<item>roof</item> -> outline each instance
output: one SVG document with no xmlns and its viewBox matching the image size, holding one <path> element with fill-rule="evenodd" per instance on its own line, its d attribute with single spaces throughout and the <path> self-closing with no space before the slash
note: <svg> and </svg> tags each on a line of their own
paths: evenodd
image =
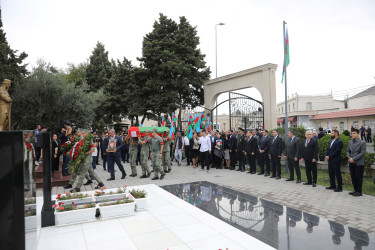
<svg viewBox="0 0 375 250">
<path fill-rule="evenodd" d="M 329 119 L 345 117 L 355 117 L 368 116 L 375 115 L 375 107 L 373 107 L 371 108 L 358 109 L 348 110 L 335 112 L 316 114 L 312 119 L 312 120 Z"/>
<path fill-rule="evenodd" d="M 375 95 L 375 85 L 371 87 L 349 98 L 352 99 L 360 97 L 372 95 Z"/>
</svg>

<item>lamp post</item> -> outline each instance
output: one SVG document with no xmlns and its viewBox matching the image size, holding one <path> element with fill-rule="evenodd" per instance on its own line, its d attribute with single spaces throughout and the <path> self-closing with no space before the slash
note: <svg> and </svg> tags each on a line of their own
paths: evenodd
<svg viewBox="0 0 375 250">
<path fill-rule="evenodd" d="M 215 25 L 215 62 L 216 60 L 215 65 L 215 69 L 216 77 L 217 79 L 217 26 L 221 26 L 225 25 L 225 23 L 221 23 L 220 21 L 220 23 Z M 216 111 L 215 121 L 216 125 L 216 129 L 218 129 L 217 124 L 218 126 L 218 115 L 217 102 L 217 98 L 215 103 Z"/>
</svg>

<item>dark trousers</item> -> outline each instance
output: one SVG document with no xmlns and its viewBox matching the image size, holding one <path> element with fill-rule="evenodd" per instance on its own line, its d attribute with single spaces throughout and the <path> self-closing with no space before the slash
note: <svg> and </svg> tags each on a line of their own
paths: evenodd
<svg viewBox="0 0 375 250">
<path fill-rule="evenodd" d="M 264 172 L 264 164 L 266 164 L 266 173 L 269 174 L 270 174 L 270 161 L 269 156 L 267 152 L 262 152 L 264 153 L 260 153 L 260 165 L 262 175 Z"/>
<path fill-rule="evenodd" d="M 39 147 L 35 147 L 35 151 L 36 161 L 40 161 L 39 160 L 41 156 L 41 148 Z"/>
<path fill-rule="evenodd" d="M 123 149 L 121 149 L 121 158 L 122 162 L 125 162 L 126 154 L 125 155 L 125 150 Z"/>
<path fill-rule="evenodd" d="M 271 155 L 272 171 L 272 176 L 277 177 L 275 176 L 280 177 L 281 177 L 281 158 L 276 155 Z"/>
<path fill-rule="evenodd" d="M 317 183 L 317 164 L 316 162 L 312 162 L 312 160 L 305 160 L 305 164 L 307 180 L 308 183 Z"/>
<path fill-rule="evenodd" d="M 336 188 L 336 184 L 335 177 L 337 180 L 337 187 L 338 189 L 342 189 L 342 178 L 340 168 L 340 163 L 331 163 L 329 160 L 328 162 L 328 167 L 330 182 L 330 187 Z"/>
<path fill-rule="evenodd" d="M 109 170 L 111 174 L 111 178 L 115 178 L 114 169 L 114 163 L 116 163 L 116 164 L 124 176 L 126 174 L 122 164 L 121 163 L 120 155 L 107 155 L 108 165 L 108 170 Z"/>
<path fill-rule="evenodd" d="M 97 150 L 98 154 L 96 158 L 96 164 L 99 164 L 99 156 L 100 148 L 98 145 Z"/>
<path fill-rule="evenodd" d="M 369 134 L 367 136 L 366 142 L 368 143 L 372 143 L 372 136 L 373 135 Z"/>
<path fill-rule="evenodd" d="M 215 166 L 218 170 L 220 168 L 221 170 L 222 166 L 222 160 L 223 158 L 216 155 L 214 155 L 215 162 Z"/>
<path fill-rule="evenodd" d="M 58 171 L 59 169 L 59 162 L 60 164 L 59 156 L 55 157 L 57 158 L 53 158 L 53 165 L 54 163 L 53 167 L 53 171 Z"/>
<path fill-rule="evenodd" d="M 230 167 L 231 169 L 235 169 L 236 158 L 236 154 L 235 150 L 232 150 L 230 153 Z"/>
<path fill-rule="evenodd" d="M 246 156 L 250 166 L 250 168 L 249 172 L 251 173 L 255 173 L 256 171 L 256 155 L 247 154 Z"/>
<path fill-rule="evenodd" d="M 245 154 L 244 155 L 243 151 L 238 151 L 237 154 L 238 159 L 239 163 L 239 168 L 241 171 L 245 171 L 245 165 L 246 161 Z"/>
<path fill-rule="evenodd" d="M 187 165 L 189 165 L 192 160 L 191 161 L 190 150 L 190 146 L 185 146 L 185 154 L 187 162 Z"/>
<path fill-rule="evenodd" d="M 107 155 L 103 155 L 102 157 L 103 161 L 103 169 L 106 170 L 107 160 Z"/>
<path fill-rule="evenodd" d="M 288 167 L 290 172 L 290 179 L 294 180 L 294 170 L 296 171 L 297 179 L 300 180 L 301 180 L 301 174 L 299 165 L 299 161 L 294 161 L 294 158 L 292 158 L 288 157 L 287 159 L 288 163 Z"/>
<path fill-rule="evenodd" d="M 361 133 L 361 140 L 366 140 L 366 136 L 365 133 Z"/>
<path fill-rule="evenodd" d="M 364 170 L 364 166 L 358 166 L 354 163 L 350 163 L 349 165 L 350 171 L 353 187 L 355 192 L 362 193 L 362 187 Z"/>
<path fill-rule="evenodd" d="M 256 163 L 259 167 L 260 163 L 260 154 L 258 150 L 258 148 L 255 153 L 256 161 Z"/>
<path fill-rule="evenodd" d="M 136 165 L 139 165 L 140 163 L 140 150 L 138 150 L 137 155 L 136 161 Z"/>
<path fill-rule="evenodd" d="M 63 154 L 63 158 L 62 169 L 62 174 L 66 174 L 64 175 L 68 174 L 68 170 L 67 167 L 69 163 L 70 159 L 67 155 Z"/>
<path fill-rule="evenodd" d="M 99 156 L 92 156 L 93 159 L 92 164 L 92 168 L 95 169 L 96 169 L 96 164 L 98 157 Z"/>
<path fill-rule="evenodd" d="M 209 161 L 209 151 L 204 151 L 206 152 L 200 152 L 200 157 L 201 167 L 203 170 L 205 165 L 207 166 L 207 170 L 209 170 L 210 166 Z"/>
</svg>

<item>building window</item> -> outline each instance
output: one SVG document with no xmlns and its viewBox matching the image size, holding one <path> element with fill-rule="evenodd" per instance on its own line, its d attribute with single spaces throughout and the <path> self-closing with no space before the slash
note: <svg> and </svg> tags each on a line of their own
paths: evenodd
<svg viewBox="0 0 375 250">
<path fill-rule="evenodd" d="M 307 102 L 306 105 L 306 109 L 307 111 L 311 111 L 312 109 L 312 103 L 311 102 Z"/>
<path fill-rule="evenodd" d="M 343 132 L 344 130 L 344 122 L 340 122 L 340 132 Z"/>
</svg>

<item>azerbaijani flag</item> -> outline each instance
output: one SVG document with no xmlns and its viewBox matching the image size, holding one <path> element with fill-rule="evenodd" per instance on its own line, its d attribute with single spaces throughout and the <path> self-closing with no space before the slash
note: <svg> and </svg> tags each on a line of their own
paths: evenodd
<svg viewBox="0 0 375 250">
<path fill-rule="evenodd" d="M 285 73 L 286 68 L 289 64 L 290 60 L 289 45 L 288 29 L 286 29 L 286 33 L 285 50 L 285 64 L 283 66 L 282 80 L 281 83 L 283 83 L 284 75 L 284 71 Z"/>
<path fill-rule="evenodd" d="M 171 125 L 170 132 L 169 136 L 172 136 L 173 135 L 174 125 L 173 119 L 175 115 L 174 114 L 173 112 L 172 114 L 171 118 L 172 116 Z"/>
<path fill-rule="evenodd" d="M 163 115 L 162 120 L 161 126 L 164 127 L 165 125 L 165 119 Z"/>
<path fill-rule="evenodd" d="M 207 130 L 208 131 L 210 131 L 210 117 L 208 117 Z"/>
<path fill-rule="evenodd" d="M 197 130 L 198 125 L 200 124 L 198 124 L 200 117 L 200 115 L 196 114 L 196 116 L 194 122 L 194 130 Z"/>
</svg>

